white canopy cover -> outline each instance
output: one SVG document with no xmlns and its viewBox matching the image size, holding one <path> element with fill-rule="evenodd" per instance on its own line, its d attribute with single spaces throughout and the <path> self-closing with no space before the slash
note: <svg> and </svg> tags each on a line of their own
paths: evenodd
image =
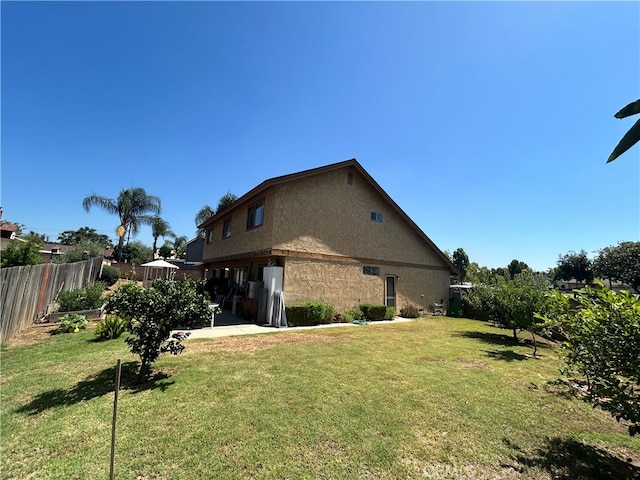
<svg viewBox="0 0 640 480">
<path fill-rule="evenodd" d="M 170 277 L 171 269 L 178 269 L 179 267 L 163 260 L 159 259 L 140 265 L 145 268 L 143 282 L 143 286 L 147 286 L 150 280 L 163 277 L 168 278 Z"/>
</svg>

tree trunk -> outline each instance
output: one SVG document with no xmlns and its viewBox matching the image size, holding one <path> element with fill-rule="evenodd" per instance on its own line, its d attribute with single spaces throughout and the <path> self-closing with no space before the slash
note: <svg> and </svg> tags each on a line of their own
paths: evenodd
<svg viewBox="0 0 640 480">
<path fill-rule="evenodd" d="M 119 238 L 117 254 L 117 258 L 118 262 L 122 262 L 122 258 L 124 243 L 124 236 L 120 237 Z"/>
<path fill-rule="evenodd" d="M 518 343 L 517 333 L 517 329 L 515 328 L 513 328 L 513 338 L 515 343 Z"/>
</svg>

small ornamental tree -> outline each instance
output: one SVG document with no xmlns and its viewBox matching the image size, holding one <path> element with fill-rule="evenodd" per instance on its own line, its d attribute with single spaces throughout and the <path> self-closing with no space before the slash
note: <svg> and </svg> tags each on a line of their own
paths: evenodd
<svg viewBox="0 0 640 480">
<path fill-rule="evenodd" d="M 566 339 L 563 345 L 565 364 L 561 372 L 567 375 L 579 375 L 585 379 L 585 400 L 607 411 L 619 421 L 624 420 L 629 422 L 629 434 L 633 436 L 640 431 L 640 301 L 638 296 L 624 290 L 617 292 L 597 281 L 597 285 L 588 287 L 578 291 L 576 308 L 569 309 L 567 303 L 558 302 L 555 311 L 547 314 L 547 321 L 554 324 Z"/>
<path fill-rule="evenodd" d="M 184 348 L 180 341 L 185 337 L 178 335 L 171 336 L 171 331 L 178 328 L 188 328 L 203 325 L 211 319 L 209 303 L 198 284 L 192 280 L 174 281 L 163 279 L 155 279 L 146 289 L 135 284 L 122 284 L 108 299 L 105 310 L 109 313 L 113 313 L 126 320 L 126 330 L 132 334 L 125 339 L 132 353 L 140 356 L 140 377 L 148 376 L 151 372 L 151 364 L 164 352 L 179 354 Z"/>
<path fill-rule="evenodd" d="M 486 312 L 490 320 L 504 328 L 512 330 L 514 341 L 518 341 L 517 330 L 527 330 L 531 332 L 534 345 L 534 357 L 537 351 L 536 346 L 535 332 L 540 330 L 543 322 L 534 315 L 543 309 L 547 284 L 539 275 L 535 275 L 528 269 L 519 274 L 516 274 L 513 280 L 499 278 L 497 283 L 491 286 L 481 285 L 469 292 L 468 297 L 471 304 L 477 309 Z"/>
</svg>

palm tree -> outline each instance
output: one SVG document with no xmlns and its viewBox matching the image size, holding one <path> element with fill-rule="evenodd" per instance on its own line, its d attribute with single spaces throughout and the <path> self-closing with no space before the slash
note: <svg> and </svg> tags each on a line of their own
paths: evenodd
<svg viewBox="0 0 640 480">
<path fill-rule="evenodd" d="M 195 222 L 196 226 L 200 225 L 213 216 L 214 216 L 215 212 L 212 207 L 208 205 L 204 205 L 198 212 L 195 217 Z M 198 236 L 204 236 L 204 231 L 198 228 L 197 233 Z"/>
<path fill-rule="evenodd" d="M 157 246 L 157 240 L 161 235 L 163 238 L 168 237 L 175 238 L 175 234 L 170 228 L 169 223 L 158 216 L 153 218 L 151 225 L 153 239 L 153 254 L 155 259 L 155 254 Z"/>
<path fill-rule="evenodd" d="M 189 239 L 185 236 L 174 237 L 173 248 L 175 250 L 177 258 L 182 258 L 185 252 L 188 240 Z"/>
<path fill-rule="evenodd" d="M 118 261 L 121 261 L 125 235 L 133 233 L 135 236 L 139 231 L 141 224 L 151 224 L 154 217 L 160 214 L 161 210 L 161 203 L 159 197 L 148 195 L 143 188 L 137 187 L 122 190 L 116 199 L 101 196 L 93 194 L 84 198 L 83 203 L 83 207 L 85 211 L 89 212 L 92 206 L 96 206 L 112 214 L 118 215 L 120 223 L 117 229 L 119 239 L 117 255 Z"/>
</svg>

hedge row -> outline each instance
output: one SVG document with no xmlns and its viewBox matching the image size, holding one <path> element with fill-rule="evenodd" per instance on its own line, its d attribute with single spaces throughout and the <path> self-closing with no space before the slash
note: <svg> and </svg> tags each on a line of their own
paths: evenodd
<svg viewBox="0 0 640 480">
<path fill-rule="evenodd" d="M 309 301 L 305 302 L 299 302 L 285 307 L 288 325 L 292 327 L 297 326 L 305 326 L 330 323 L 332 321 L 334 314 L 334 308 L 331 306 L 321 302 L 313 301 Z"/>
</svg>

